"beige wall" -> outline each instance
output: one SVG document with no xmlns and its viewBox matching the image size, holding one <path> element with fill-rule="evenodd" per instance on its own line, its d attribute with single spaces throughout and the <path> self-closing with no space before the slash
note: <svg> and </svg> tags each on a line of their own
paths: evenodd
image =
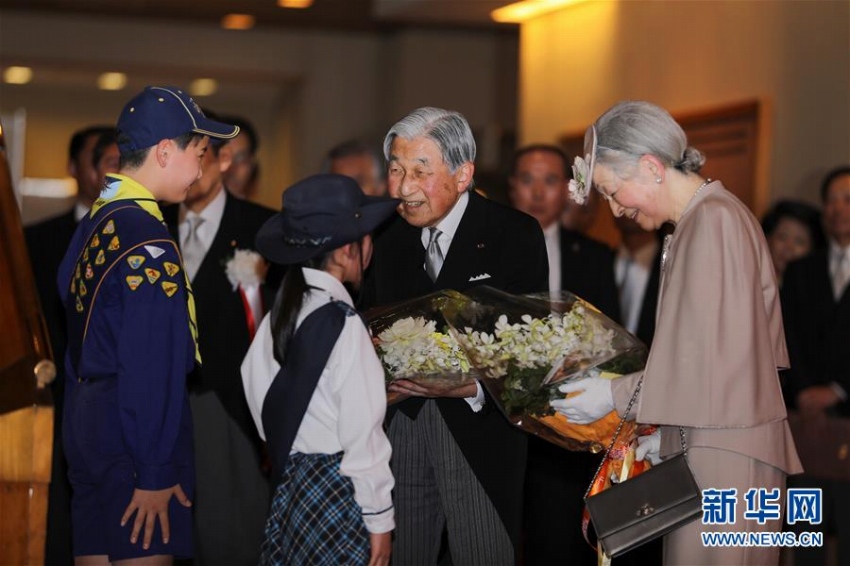
<svg viewBox="0 0 850 566">
<path fill-rule="evenodd" d="M 705 109 L 754 98 L 766 102 L 770 149 L 766 189 L 773 198 L 796 196 L 817 202 L 817 181 L 828 168 L 850 162 L 850 2 L 817 0 L 725 1 L 640 1 L 599 1 L 580 4 L 533 20 L 521 26 L 519 130 L 521 142 L 554 141 L 562 134 L 583 130 L 600 114 L 620 99 L 646 99 L 661 105 L 674 113 Z"/>
<path fill-rule="evenodd" d="M 515 126 L 517 37 L 504 32 L 401 29 L 380 34 L 260 29 L 243 32 L 224 31 L 210 25 L 164 24 L 160 21 L 44 16 L 0 10 L 0 65 L 31 65 L 37 70 L 34 82 L 28 86 L 0 85 L 0 113 L 7 114 L 21 107 L 27 110 L 25 177 L 57 177 L 65 174 L 67 139 L 75 129 L 93 122 L 113 122 L 127 98 L 149 83 L 187 84 L 192 78 L 211 77 L 220 81 L 220 93 L 197 102 L 219 112 L 245 114 L 258 128 L 261 139 L 260 161 L 262 166 L 260 201 L 278 208 L 281 189 L 296 179 L 318 170 L 325 150 L 348 137 L 370 137 L 378 143 L 390 125 L 407 112 L 421 105 L 443 106 L 465 113 L 474 129 Z M 99 92 L 92 87 L 95 77 L 102 71 L 124 71 L 130 74 L 131 84 L 119 93 Z"/>
</svg>

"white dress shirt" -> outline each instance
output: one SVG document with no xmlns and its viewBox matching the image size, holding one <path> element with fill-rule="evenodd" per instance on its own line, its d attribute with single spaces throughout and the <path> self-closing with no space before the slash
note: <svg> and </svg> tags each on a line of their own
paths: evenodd
<svg viewBox="0 0 850 566">
<path fill-rule="evenodd" d="M 214 240 L 221 223 L 226 203 L 226 191 L 222 188 L 213 200 L 199 213 L 191 212 L 184 204 L 180 203 L 179 216 L 179 235 L 181 246 L 185 246 L 188 237 L 190 232 L 190 223 L 188 219 L 191 215 L 197 215 L 205 220 L 197 229 L 197 234 L 205 250 L 208 251 Z"/>
<path fill-rule="evenodd" d="M 74 207 L 74 219 L 78 224 L 90 211 L 90 207 L 77 202 Z"/>
<path fill-rule="evenodd" d="M 443 258 L 446 258 L 452 241 L 462 219 L 464 213 L 468 205 L 469 197 L 468 192 L 464 191 L 449 213 L 435 226 L 441 233 L 437 240 L 437 244 L 442 252 Z M 485 400 L 483 389 L 480 383 L 476 382 L 476 395 L 471 397 L 464 398 L 474 412 L 479 412 L 483 407 Z M 427 250 L 430 239 L 430 229 L 427 227 L 422 229 L 421 234 L 421 239 L 423 247 Z"/>
<path fill-rule="evenodd" d="M 625 328 L 634 334 L 637 330 L 642 306 L 655 258 L 658 252 L 659 245 L 658 241 L 654 240 L 632 253 L 621 245 L 618 250 L 615 262 L 615 277 L 620 297 L 621 312 Z"/>
<path fill-rule="evenodd" d="M 847 285 L 850 274 L 850 246 L 843 248 L 838 245 L 835 241 L 830 240 L 829 263 L 830 274 L 833 285 L 834 295 L 837 301 L 840 299 Z"/>
<path fill-rule="evenodd" d="M 441 233 L 437 241 L 444 258 L 447 256 L 452 240 L 457 230 L 464 213 L 468 205 L 469 196 L 467 192 L 463 192 L 449 213 L 435 226 Z M 421 239 L 423 247 L 427 249 L 430 239 L 430 229 L 427 227 L 422 229 L 421 234 Z"/>
<path fill-rule="evenodd" d="M 383 430 L 386 402 L 384 371 L 376 354 L 368 331 L 359 316 L 349 316 L 333 349 L 308 406 L 292 446 L 292 451 L 307 454 L 332 454 L 343 451 L 340 473 L 352 479 L 355 499 L 363 510 L 366 529 L 373 533 L 389 532 L 395 526 L 391 495 L 394 482 L 389 466 L 391 446 Z M 263 402 L 280 367 L 274 357 L 270 318 L 268 314 L 263 320 L 241 366 L 242 378 L 248 406 L 261 437 L 265 439 L 262 417 Z M 307 292 L 296 323 L 297 329 L 309 314 L 332 300 L 339 300 L 353 306 L 351 297 L 341 282 L 324 271 L 303 268 L 306 284 L 316 289 Z"/>
<path fill-rule="evenodd" d="M 554 297 L 562 288 L 561 259 L 560 224 L 556 221 L 543 230 L 549 265 L 549 288 Z"/>
<path fill-rule="evenodd" d="M 847 271 L 850 266 L 850 247 L 841 248 L 834 240 L 830 239 L 829 244 L 829 268 L 834 296 L 836 301 L 840 300 L 844 292 L 848 282 L 848 275 Z M 829 385 L 841 401 L 846 401 L 848 397 L 848 393 L 841 385 L 836 382 L 831 382 Z"/>
</svg>

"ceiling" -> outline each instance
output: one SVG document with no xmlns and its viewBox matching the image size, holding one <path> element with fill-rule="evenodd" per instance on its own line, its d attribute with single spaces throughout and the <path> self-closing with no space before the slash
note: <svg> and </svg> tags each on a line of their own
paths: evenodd
<svg viewBox="0 0 850 566">
<path fill-rule="evenodd" d="M 225 15 L 231 13 L 252 14 L 255 18 L 257 28 L 284 27 L 360 31 L 377 31 L 402 26 L 427 26 L 473 28 L 497 28 L 512 29 L 511 25 L 493 23 L 489 16 L 492 10 L 507 4 L 511 0 L 314 0 L 313 5 L 305 9 L 286 9 L 278 7 L 276 0 L 0 0 L 0 9 L 58 14 L 165 19 L 176 21 L 217 22 Z"/>
</svg>

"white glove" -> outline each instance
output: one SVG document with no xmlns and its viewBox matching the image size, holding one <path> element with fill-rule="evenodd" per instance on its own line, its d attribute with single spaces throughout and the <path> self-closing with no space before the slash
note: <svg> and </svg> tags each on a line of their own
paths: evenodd
<svg viewBox="0 0 850 566">
<path fill-rule="evenodd" d="M 635 454 L 636 461 L 642 461 L 647 458 L 653 466 L 661 463 L 660 451 L 661 435 L 660 429 L 656 429 L 652 434 L 638 437 L 637 440 L 638 445 Z"/>
<path fill-rule="evenodd" d="M 584 379 L 564 384 L 558 388 L 561 393 L 582 392 L 567 399 L 560 399 L 549 402 L 551 406 L 566 417 L 570 422 L 578 424 L 589 424 L 601 418 L 614 409 L 614 404 L 611 386 L 611 380 L 599 377 L 589 377 Z"/>
</svg>

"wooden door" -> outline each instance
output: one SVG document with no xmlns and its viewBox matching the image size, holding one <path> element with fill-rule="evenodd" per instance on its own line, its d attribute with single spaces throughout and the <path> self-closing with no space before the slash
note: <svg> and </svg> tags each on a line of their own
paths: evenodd
<svg viewBox="0 0 850 566">
<path fill-rule="evenodd" d="M 44 387 L 56 376 L 47 335 L 27 254 L 18 206 L 12 188 L 0 124 L 0 564 L 42 564 L 44 560 L 48 491 L 50 479 L 53 437 L 53 406 L 49 389 Z"/>
</svg>

